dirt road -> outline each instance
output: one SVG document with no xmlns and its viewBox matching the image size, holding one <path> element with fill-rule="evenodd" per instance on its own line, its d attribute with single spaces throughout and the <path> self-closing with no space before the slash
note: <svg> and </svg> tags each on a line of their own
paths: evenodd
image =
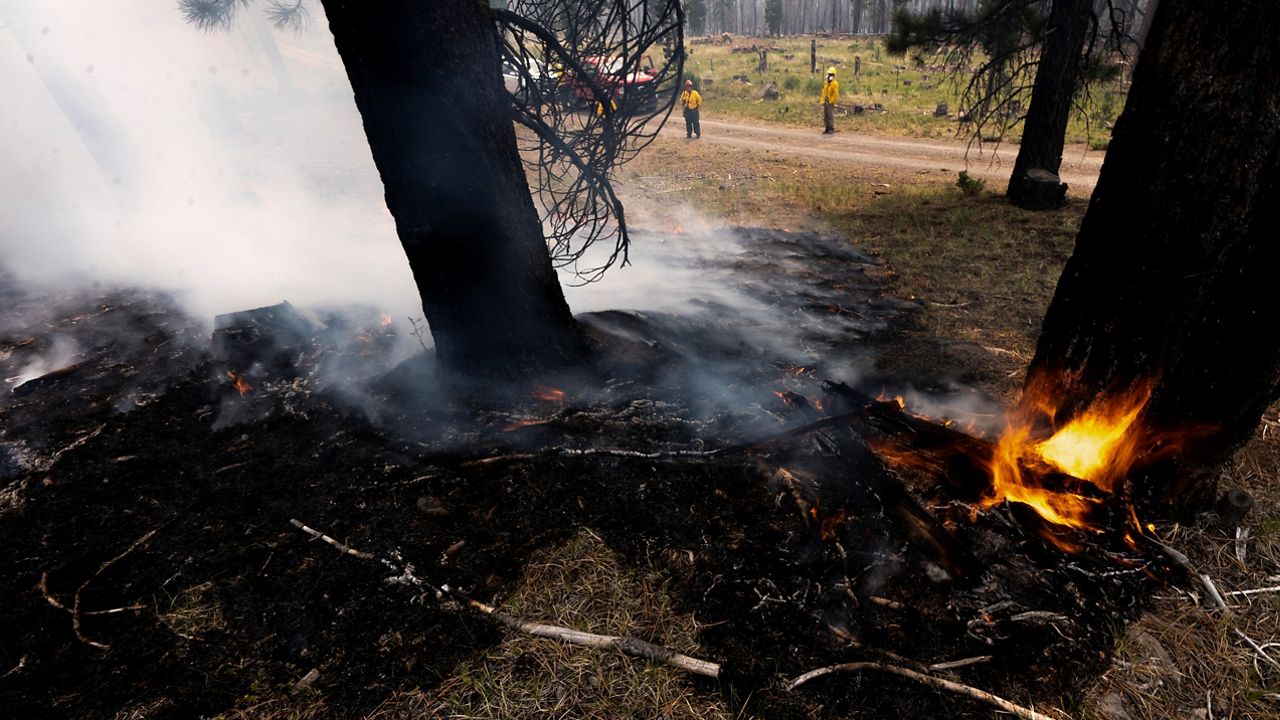
<svg viewBox="0 0 1280 720">
<path fill-rule="evenodd" d="M 850 162 L 873 166 L 957 173 L 962 170 L 1001 186 L 1007 181 L 1017 152 L 1017 145 L 1007 145 L 993 153 L 991 146 L 969 149 L 963 141 L 882 138 L 845 131 L 823 136 L 819 128 L 809 129 L 763 125 L 752 125 L 705 119 L 701 123 L 703 134 L 700 142 L 737 148 Z M 1088 194 L 1094 186 L 1105 152 L 1089 150 L 1086 146 L 1077 145 L 1066 148 L 1060 175 L 1075 195 Z M 676 113 L 663 129 L 663 135 L 677 137 L 684 132 L 684 123 Z"/>
</svg>

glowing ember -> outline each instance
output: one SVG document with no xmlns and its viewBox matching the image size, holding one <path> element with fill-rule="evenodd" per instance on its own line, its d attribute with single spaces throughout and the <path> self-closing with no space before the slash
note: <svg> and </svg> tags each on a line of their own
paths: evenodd
<svg viewBox="0 0 1280 720">
<path fill-rule="evenodd" d="M 503 427 L 503 432 L 513 432 L 524 428 L 546 424 L 551 420 L 543 419 L 521 419 L 512 422 Z"/>
<path fill-rule="evenodd" d="M 379 321 L 380 325 L 384 327 L 388 326 L 392 324 L 393 320 L 392 316 L 388 313 L 384 311 L 379 313 Z"/>
<path fill-rule="evenodd" d="M 684 234 L 685 230 L 682 225 L 677 224 L 670 229 L 673 234 Z"/>
<path fill-rule="evenodd" d="M 534 398 L 550 402 L 558 402 L 563 401 L 566 397 L 566 393 L 562 390 L 542 385 L 535 385 L 531 394 Z"/>
<path fill-rule="evenodd" d="M 252 389 L 252 387 L 243 376 L 229 370 L 226 373 L 228 378 L 232 381 L 233 385 L 242 397 L 246 396 Z"/>
</svg>

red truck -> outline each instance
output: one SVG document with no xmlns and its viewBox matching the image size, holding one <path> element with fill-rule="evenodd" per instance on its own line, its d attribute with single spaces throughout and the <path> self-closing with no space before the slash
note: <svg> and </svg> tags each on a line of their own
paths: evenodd
<svg viewBox="0 0 1280 720">
<path fill-rule="evenodd" d="M 589 73 L 602 90 L 609 93 L 621 112 L 649 112 L 657 109 L 656 82 L 651 56 L 644 55 L 638 72 L 624 73 L 622 59 L 599 56 L 585 57 L 581 63 L 584 70 Z M 589 83 L 567 72 L 561 79 L 561 93 L 566 102 L 577 107 L 595 107 L 598 101 Z"/>
</svg>

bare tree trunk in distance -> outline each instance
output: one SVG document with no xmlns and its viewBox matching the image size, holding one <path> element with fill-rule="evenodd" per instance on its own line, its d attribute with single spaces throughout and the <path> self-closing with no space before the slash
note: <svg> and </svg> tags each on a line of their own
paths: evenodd
<svg viewBox="0 0 1280 720">
<path fill-rule="evenodd" d="M 1023 135 L 1006 194 L 1013 204 L 1028 209 L 1047 209 L 1060 207 L 1065 200 L 1066 186 L 1057 181 L 1072 102 L 1080 81 L 1080 60 L 1093 18 L 1093 0 L 1053 0 L 1048 21 L 1048 30 L 1042 49 L 1023 130 Z M 1050 179 L 1036 173 L 1028 175 L 1031 170 L 1040 170 L 1055 176 Z"/>
<path fill-rule="evenodd" d="M 350 80 L 374 160 L 385 187 L 385 197 L 414 276 L 435 343 L 437 359 L 443 369 L 482 375 L 505 375 L 553 367 L 582 356 L 585 344 L 565 301 L 544 242 L 541 225 L 518 154 L 509 100 L 502 84 L 497 35 L 486 4 L 470 0 L 322 0 L 332 34 Z"/>
<path fill-rule="evenodd" d="M 1280 254 L 1280 74 L 1272 71 L 1280 65 L 1280 2 L 1255 0 L 1226 4 L 1183 0 L 1161 0 L 1088 210 L 1044 323 L 1029 377 L 1043 371 L 1063 379 L 1059 391 L 1067 412 L 1101 393 L 1155 375 L 1156 383 L 1145 411 L 1148 425 L 1202 430 L 1178 460 L 1134 480 L 1139 500 L 1160 511 L 1195 509 L 1211 497 L 1216 466 L 1250 438 L 1265 408 L 1276 398 L 1280 374 L 1280 306 L 1275 293 Z"/>
</svg>

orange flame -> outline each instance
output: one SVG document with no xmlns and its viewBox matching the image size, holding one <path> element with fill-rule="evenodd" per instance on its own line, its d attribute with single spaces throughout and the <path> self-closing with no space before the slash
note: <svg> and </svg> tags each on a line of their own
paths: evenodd
<svg viewBox="0 0 1280 720">
<path fill-rule="evenodd" d="M 563 390 L 543 385 L 535 385 L 531 396 L 537 399 L 550 402 L 559 402 L 565 400 L 566 394 Z"/>
<path fill-rule="evenodd" d="M 245 396 L 252 390 L 252 386 L 247 382 L 243 375 L 240 375 L 228 369 L 226 372 L 228 378 L 232 381 L 233 385 L 239 393 L 241 397 Z"/>
<path fill-rule="evenodd" d="M 1046 488 L 1040 481 L 1043 475 L 1031 469 L 1056 472 L 1085 481 L 1107 496 L 1121 491 L 1123 482 L 1138 461 L 1152 449 L 1153 435 L 1139 419 L 1153 386 L 1151 381 L 1140 382 L 1128 390 L 1098 398 L 1062 426 L 1053 429 L 1047 436 L 1036 428 L 1052 427 L 1058 407 L 1047 381 L 1037 380 L 1029 384 L 1026 393 L 996 444 L 989 465 L 992 482 L 991 494 L 984 500 L 984 506 L 992 506 L 1005 500 L 1027 504 L 1050 523 L 1078 529 L 1088 529 L 1090 510 L 1102 501 L 1097 497 L 1088 497 L 1071 491 Z"/>
<path fill-rule="evenodd" d="M 677 224 L 670 229 L 673 234 L 684 234 L 685 230 L 682 225 Z"/>
<path fill-rule="evenodd" d="M 391 314 L 384 311 L 379 313 L 379 324 L 384 327 L 391 325 L 393 321 Z"/>
</svg>

